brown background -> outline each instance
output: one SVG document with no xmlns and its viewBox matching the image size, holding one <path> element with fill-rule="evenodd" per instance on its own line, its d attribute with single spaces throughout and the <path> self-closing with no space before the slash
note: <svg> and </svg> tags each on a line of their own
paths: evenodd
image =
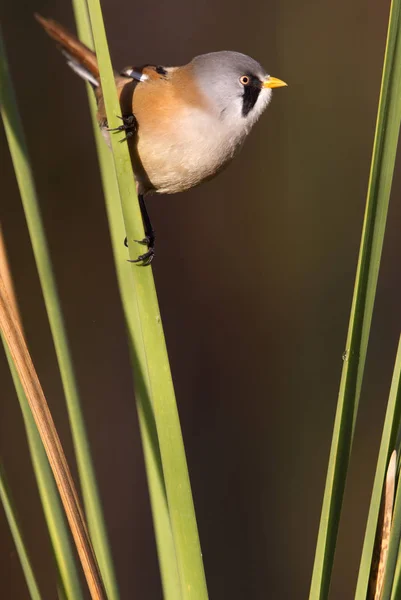
<svg viewBox="0 0 401 600">
<path fill-rule="evenodd" d="M 212 182 L 185 194 L 150 199 L 149 207 L 158 237 L 154 268 L 182 422 L 211 600 L 307 599 L 359 244 L 380 80 L 389 4 L 360 0 L 331 2 L 204 0 L 197 3 L 109 0 L 102 2 L 114 64 L 120 67 L 134 63 L 184 64 L 195 54 L 218 49 L 235 49 L 250 54 L 290 86 L 279 91 L 233 166 Z M 69 3 L 26 0 L 1 3 L 0 15 L 26 133 L 77 369 L 122 597 L 149 600 L 162 598 L 126 343 L 84 86 L 69 69 L 32 17 L 34 10 L 74 27 Z M 375 462 L 400 327 L 399 238 L 401 178 L 396 172 L 367 366 L 331 594 L 334 600 L 353 596 Z M 0 133 L 1 190 L 0 214 L 32 354 L 71 462 L 73 457 L 59 377 L 36 272 L 5 137 Z M 29 461 L 21 417 L 5 359 L 1 354 L 0 448 L 45 599 L 55 599 L 55 580 L 48 540 Z M 3 597 L 21 599 L 29 598 L 4 515 L 0 516 L 0 577 Z"/>
</svg>

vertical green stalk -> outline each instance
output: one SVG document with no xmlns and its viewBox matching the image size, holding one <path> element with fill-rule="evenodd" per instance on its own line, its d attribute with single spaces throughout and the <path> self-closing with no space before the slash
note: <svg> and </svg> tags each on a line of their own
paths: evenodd
<svg viewBox="0 0 401 600">
<path fill-rule="evenodd" d="M 401 118 L 401 85 L 400 0 L 392 0 L 378 112 L 364 223 L 346 346 L 331 448 L 310 592 L 310 600 L 323 600 L 328 596 L 344 490 L 361 388 L 380 263 Z"/>
<path fill-rule="evenodd" d="M 87 84 L 88 98 L 91 112 L 105 198 L 114 259 L 131 351 L 131 359 L 135 380 L 136 401 L 150 497 L 164 598 L 168 600 L 181 600 L 181 590 L 174 544 L 167 501 L 159 447 L 153 411 L 150 399 L 150 387 L 148 373 L 141 373 L 140 364 L 146 362 L 144 356 L 139 362 L 135 349 L 139 344 L 134 342 L 138 329 L 135 319 L 131 319 L 132 309 L 136 302 L 131 270 L 126 260 L 126 250 L 122 242 L 125 236 L 125 230 L 115 169 L 112 155 L 101 134 L 96 119 L 96 104 L 92 88 Z M 78 0 L 73 0 L 75 16 L 80 39 L 89 46 L 93 45 L 89 19 L 86 5 Z"/>
<path fill-rule="evenodd" d="M 130 265 L 126 261 L 126 250 L 122 242 L 125 235 L 125 231 L 114 168 L 111 154 L 99 132 L 97 132 L 98 151 L 102 168 L 102 175 L 109 225 L 113 246 L 113 252 L 119 286 L 125 317 L 130 349 L 130 355 L 134 376 L 136 401 L 150 497 L 161 576 L 165 600 L 181 600 L 181 591 L 174 542 L 172 533 L 164 480 L 153 410 L 151 403 L 149 378 L 147 370 L 142 373 L 141 366 L 147 363 L 145 356 L 137 356 L 143 349 L 142 341 L 137 339 L 140 332 L 136 318 L 132 318 L 135 295 Z"/>
<path fill-rule="evenodd" d="M 130 269 L 136 294 L 136 301 L 131 308 L 131 317 L 136 324 L 135 331 L 134 348 L 140 368 L 136 374 L 136 381 L 140 377 L 145 381 L 148 373 L 169 509 L 181 585 L 182 600 L 203 600 L 208 597 L 199 539 L 182 436 L 157 298 L 151 268 L 143 268 L 130 264 Z M 137 200 L 132 169 L 127 146 L 120 143 L 112 135 L 112 144 L 125 225 L 129 240 L 144 238 L 144 234 L 139 206 Z M 102 86 L 109 123 L 111 127 L 117 126 L 117 116 L 120 112 L 99 0 L 89 0 L 88 6 L 100 69 Z M 131 241 L 129 249 L 131 258 L 136 258 L 140 247 Z"/>
<path fill-rule="evenodd" d="M 2 465 L 0 462 L 0 499 L 3 505 L 5 513 L 12 535 L 22 567 L 29 592 L 32 600 L 42 600 L 42 597 L 40 593 L 26 547 L 14 509 L 9 490 L 6 482 L 4 470 Z"/>
<path fill-rule="evenodd" d="M 27 148 L 6 58 L 4 45 L 0 34 L 0 103 L 2 116 L 27 222 L 48 316 L 65 394 L 85 507 L 92 541 L 110 600 L 119 600 L 112 562 L 110 558 L 106 531 L 84 423 L 79 400 L 79 394 L 65 327 L 40 211 L 32 172 L 30 167 Z"/>
<path fill-rule="evenodd" d="M 125 231 L 117 187 L 113 202 L 113 194 L 106 194 L 106 202 L 110 231 L 113 243 L 113 251 L 120 291 L 125 317 L 130 349 L 131 362 L 134 374 L 136 401 L 147 475 L 159 562 L 164 595 L 165 600 L 181 600 L 181 589 L 174 542 L 172 532 L 158 441 L 153 410 L 151 402 L 149 377 L 147 370 L 142 371 L 141 367 L 146 364 L 146 358 L 143 353 L 143 344 L 140 338 L 141 333 L 136 316 L 133 319 L 133 307 L 135 307 L 135 297 L 131 269 L 126 259 L 126 251 L 122 241 L 125 235 Z M 101 138 L 98 151 L 107 153 L 106 160 L 111 161 L 111 154 Z M 114 176 L 113 182 L 108 181 L 113 185 L 117 182 Z"/>
</svg>

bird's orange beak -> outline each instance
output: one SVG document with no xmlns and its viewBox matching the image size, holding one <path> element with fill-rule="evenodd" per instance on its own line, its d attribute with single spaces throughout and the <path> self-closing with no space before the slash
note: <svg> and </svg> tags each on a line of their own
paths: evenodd
<svg viewBox="0 0 401 600">
<path fill-rule="evenodd" d="M 281 80 L 277 78 L 273 77 L 270 76 L 263 84 L 264 89 L 265 88 L 276 88 L 281 87 L 289 85 L 288 84 Z"/>
</svg>

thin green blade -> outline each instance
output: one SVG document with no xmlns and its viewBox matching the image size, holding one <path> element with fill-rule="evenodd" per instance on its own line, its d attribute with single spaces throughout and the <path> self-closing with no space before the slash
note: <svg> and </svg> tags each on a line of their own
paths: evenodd
<svg viewBox="0 0 401 600">
<path fill-rule="evenodd" d="M 208 596 L 198 533 L 181 430 L 159 308 L 151 268 L 141 268 L 134 265 L 130 265 L 136 295 L 136 302 L 132 309 L 132 316 L 137 324 L 133 349 L 137 358 L 141 364 L 141 370 L 137 375 L 145 380 L 149 378 L 154 414 L 160 449 L 171 523 L 181 585 L 182 600 L 192 599 L 203 600 Z M 127 147 L 112 136 L 112 144 L 127 235 L 129 240 L 142 239 L 144 235 L 140 211 L 137 200 L 132 169 Z M 99 0 L 89 0 L 88 4 L 97 55 L 99 62 L 103 92 L 110 127 L 117 126 L 117 116 L 120 112 L 100 6 Z M 130 257 L 136 259 L 138 252 L 138 244 L 130 243 Z"/>
<path fill-rule="evenodd" d="M 323 600 L 328 596 L 343 497 L 362 382 L 382 249 L 397 146 L 401 119 L 401 46 L 399 36 L 400 22 L 400 0 L 392 0 L 381 90 L 363 230 L 352 305 L 336 414 L 323 502 L 309 600 Z"/>
<path fill-rule="evenodd" d="M 392 448 L 395 448 L 397 433 L 401 417 L 401 337 L 400 339 L 393 374 L 380 447 L 379 454 L 367 523 L 355 596 L 355 600 L 366 600 L 368 589 L 377 526 L 380 509 L 383 486 L 386 474 L 387 465 Z"/>
<path fill-rule="evenodd" d="M 39 590 L 34 573 L 20 527 L 6 481 L 3 465 L 0 462 L 0 497 L 12 535 L 22 567 L 29 592 L 32 600 L 43 600 Z"/>
</svg>

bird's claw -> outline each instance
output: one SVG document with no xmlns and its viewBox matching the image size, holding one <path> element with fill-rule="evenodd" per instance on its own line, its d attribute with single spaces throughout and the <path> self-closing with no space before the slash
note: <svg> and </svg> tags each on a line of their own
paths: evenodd
<svg viewBox="0 0 401 600">
<path fill-rule="evenodd" d="M 155 253 L 154 247 L 150 247 L 147 252 L 139 256 L 138 257 L 137 259 L 133 260 L 128 260 L 128 262 L 134 263 L 139 264 L 137 263 L 142 263 L 141 267 L 142 266 L 146 266 L 150 265 L 153 260 Z"/>
<path fill-rule="evenodd" d="M 126 136 L 119 142 L 123 142 L 133 136 L 137 129 L 137 124 L 134 114 L 123 116 L 118 116 L 118 118 L 122 120 L 123 124 L 117 127 L 113 128 L 107 128 L 107 131 L 117 133 L 122 132 L 126 132 Z"/>
<path fill-rule="evenodd" d="M 153 238 L 149 236 L 145 236 L 142 240 L 133 240 L 136 242 L 143 245 L 146 245 L 153 248 L 155 239 L 153 235 Z"/>
</svg>

